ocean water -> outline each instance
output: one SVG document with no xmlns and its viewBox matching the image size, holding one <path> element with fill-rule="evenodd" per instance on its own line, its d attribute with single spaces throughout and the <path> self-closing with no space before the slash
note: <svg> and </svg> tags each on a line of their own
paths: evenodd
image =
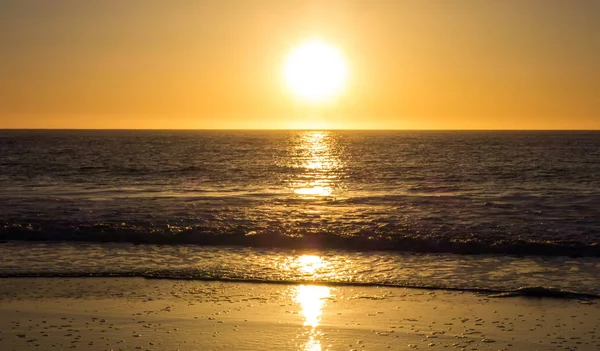
<svg viewBox="0 0 600 351">
<path fill-rule="evenodd" d="M 0 131 L 0 241 L 0 275 L 119 275 L 285 282 L 318 282 L 507 291 L 538 286 L 585 294 L 600 294 L 600 132 L 549 132 L 301 131 Z"/>
</svg>

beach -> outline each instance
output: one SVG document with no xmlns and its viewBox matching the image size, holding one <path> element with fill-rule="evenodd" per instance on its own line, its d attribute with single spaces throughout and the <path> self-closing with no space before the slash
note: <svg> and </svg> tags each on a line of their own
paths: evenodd
<svg viewBox="0 0 600 351">
<path fill-rule="evenodd" d="M 349 286 L 267 284 L 231 282 L 130 278 L 1 278 L 0 283 L 0 350 L 60 350 L 64 349 L 111 350 L 376 350 L 384 349 L 405 350 L 596 350 L 600 348 L 600 307 L 594 300 L 520 297 L 500 297 L 461 291 Z"/>
<path fill-rule="evenodd" d="M 466 1 L 456 0 L 364 1 L 150 1 L 149 0 L 0 1 L 0 97 L 0 351 L 43 350 L 257 350 L 334 351 L 339 350 L 600 351 L 600 52 L 600 1 Z"/>
</svg>

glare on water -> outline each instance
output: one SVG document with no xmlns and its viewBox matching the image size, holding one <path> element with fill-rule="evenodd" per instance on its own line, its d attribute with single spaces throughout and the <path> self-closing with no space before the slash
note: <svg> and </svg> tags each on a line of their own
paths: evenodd
<svg viewBox="0 0 600 351">
<path fill-rule="evenodd" d="M 287 256 L 282 262 L 277 262 L 276 269 L 285 275 L 292 275 L 300 277 L 306 281 L 313 281 L 321 279 L 334 280 L 338 276 L 343 273 L 339 268 L 331 265 L 332 261 L 321 256 L 308 254 L 303 254 L 298 256 L 294 255 Z"/>
<path fill-rule="evenodd" d="M 303 171 L 299 174 L 296 174 L 296 178 L 292 180 L 291 186 L 295 194 L 308 198 L 322 197 L 335 195 L 333 190 L 339 185 L 339 171 L 342 167 L 335 141 L 330 132 L 322 131 L 307 131 L 300 135 L 296 142 L 293 152 L 298 156 L 296 159 L 300 164 L 293 165 Z"/>
</svg>

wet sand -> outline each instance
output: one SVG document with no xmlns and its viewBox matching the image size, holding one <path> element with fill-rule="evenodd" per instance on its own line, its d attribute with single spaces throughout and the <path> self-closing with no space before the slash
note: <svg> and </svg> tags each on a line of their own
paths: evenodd
<svg viewBox="0 0 600 351">
<path fill-rule="evenodd" d="M 151 280 L 138 278 L 0 278 L 0 350 L 62 350 L 66 349 L 109 350 L 384 350 L 600 350 L 600 305 L 594 301 L 523 297 L 495 298 L 480 294 L 452 291 L 373 287 L 340 287 L 165 280 Z"/>
</svg>

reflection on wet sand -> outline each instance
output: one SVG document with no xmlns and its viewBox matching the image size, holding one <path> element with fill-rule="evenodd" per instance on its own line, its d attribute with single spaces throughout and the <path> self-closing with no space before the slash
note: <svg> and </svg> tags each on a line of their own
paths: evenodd
<svg viewBox="0 0 600 351">
<path fill-rule="evenodd" d="M 330 296 L 330 288 L 323 286 L 301 285 L 297 287 L 296 302 L 300 304 L 305 321 L 304 325 L 316 328 L 319 324 L 322 314 L 322 308 L 324 304 L 324 300 Z"/>
<path fill-rule="evenodd" d="M 300 285 L 296 287 L 296 293 L 295 300 L 300 306 L 302 315 L 304 319 L 304 324 L 305 330 L 304 335 L 308 334 L 308 339 L 304 345 L 302 350 L 311 351 L 321 350 L 321 338 L 323 334 L 321 330 L 318 328 L 322 317 L 322 310 L 326 301 L 330 296 L 330 288 L 325 286 Z"/>
<path fill-rule="evenodd" d="M 295 286 L 294 297 L 294 301 L 299 304 L 302 316 L 304 320 L 302 337 L 306 337 L 309 339 L 302 345 L 302 350 L 309 351 L 321 351 L 321 338 L 323 334 L 319 327 L 322 317 L 324 304 L 331 295 L 330 288 L 326 286 L 303 285 Z M 326 266 L 320 256 L 312 255 L 302 255 L 295 260 L 294 264 L 295 268 L 307 275 L 315 275 L 317 271 L 325 268 Z"/>
</svg>

